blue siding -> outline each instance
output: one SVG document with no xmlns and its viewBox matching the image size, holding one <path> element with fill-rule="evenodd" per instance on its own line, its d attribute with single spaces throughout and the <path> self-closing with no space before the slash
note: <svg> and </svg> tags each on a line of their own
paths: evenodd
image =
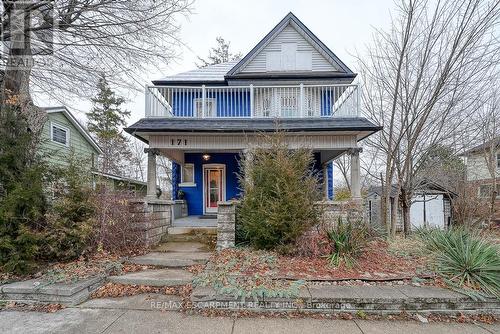
<svg viewBox="0 0 500 334">
<path fill-rule="evenodd" d="M 333 200 L 335 194 L 334 193 L 334 189 L 333 170 L 333 162 L 330 162 L 327 167 L 328 181 L 328 198 L 331 200 Z"/>
<path fill-rule="evenodd" d="M 172 199 L 177 201 L 178 197 L 178 191 L 179 189 L 178 185 L 181 181 L 181 176 L 180 165 L 172 161 Z"/>
<path fill-rule="evenodd" d="M 324 193 L 323 182 L 323 169 L 321 163 L 321 157 L 319 152 L 314 152 L 314 169 L 316 174 L 318 178 L 318 183 L 321 185 L 322 193 Z M 329 162 L 327 166 L 327 178 L 328 184 L 327 182 L 328 194 L 328 199 L 333 200 L 334 196 L 334 192 L 333 171 L 333 162 Z"/>
<path fill-rule="evenodd" d="M 328 91 L 323 90 L 321 93 L 321 116 L 330 116 L 332 111 L 333 98 L 332 94 Z"/>
<path fill-rule="evenodd" d="M 185 193 L 185 197 L 188 207 L 188 215 L 202 215 L 203 213 L 203 164 L 224 164 L 226 167 L 226 200 L 239 197 L 240 192 L 237 178 L 237 174 L 239 170 L 239 165 L 238 161 L 239 157 L 239 153 L 209 153 L 211 157 L 209 161 L 203 161 L 201 153 L 185 153 L 185 163 L 194 163 L 194 168 L 195 182 L 196 186 L 192 187 L 178 187 Z"/>
<path fill-rule="evenodd" d="M 215 99 L 216 105 L 216 117 L 250 117 L 250 93 L 245 91 L 239 92 L 215 92 L 209 91 L 206 95 L 206 99 Z M 172 108 L 174 116 L 189 117 L 193 117 L 195 112 L 194 107 L 194 100 L 203 98 L 201 91 L 193 91 L 191 92 L 177 92 L 173 94 L 172 101 Z"/>
</svg>

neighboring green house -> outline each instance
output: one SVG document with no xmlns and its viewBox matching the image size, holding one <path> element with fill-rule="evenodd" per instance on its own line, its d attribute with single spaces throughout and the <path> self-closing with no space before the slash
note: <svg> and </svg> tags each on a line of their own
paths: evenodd
<svg viewBox="0 0 500 334">
<path fill-rule="evenodd" d="M 92 169 L 97 165 L 98 154 L 102 154 L 102 150 L 88 132 L 77 120 L 65 106 L 55 107 L 44 108 L 48 116 L 43 130 L 41 147 L 45 158 L 52 164 L 63 167 L 68 165 L 71 157 L 78 159 L 84 163 L 88 163 L 88 167 Z"/>
<path fill-rule="evenodd" d="M 47 113 L 48 117 L 43 129 L 41 147 L 42 153 L 47 161 L 55 166 L 64 167 L 68 166 L 71 158 L 73 158 L 87 166 L 92 174 L 92 184 L 94 189 L 105 185 L 108 189 L 115 190 L 129 190 L 140 196 L 146 194 L 146 182 L 136 180 L 98 171 L 97 166 L 98 156 L 103 152 L 97 143 L 92 137 L 85 127 L 84 128 L 65 106 L 53 107 L 43 108 Z"/>
</svg>

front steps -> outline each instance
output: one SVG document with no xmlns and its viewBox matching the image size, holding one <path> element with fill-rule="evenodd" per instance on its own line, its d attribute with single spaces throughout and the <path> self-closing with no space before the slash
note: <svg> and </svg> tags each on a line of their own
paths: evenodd
<svg viewBox="0 0 500 334">
<path fill-rule="evenodd" d="M 185 285 L 191 283 L 193 278 L 193 274 L 183 268 L 194 265 L 205 264 L 208 260 L 211 254 L 207 250 L 206 245 L 198 242 L 191 241 L 189 242 L 171 242 L 160 244 L 153 252 L 140 256 L 130 258 L 127 262 L 132 264 L 154 266 L 158 269 L 151 269 L 143 271 L 129 273 L 122 275 L 109 277 L 108 280 L 113 283 L 129 285 L 139 285 L 161 287 L 172 287 Z"/>
<path fill-rule="evenodd" d="M 204 252 L 152 252 L 142 256 L 138 256 L 128 260 L 129 263 L 141 265 L 147 265 L 170 268 L 174 268 L 185 267 L 194 265 L 199 264 L 205 264 L 208 260 L 210 256 L 210 253 Z"/>
<path fill-rule="evenodd" d="M 217 227 L 196 227 L 178 226 L 168 227 L 168 235 L 172 235 L 201 234 L 207 234 L 216 235 L 217 233 Z"/>
<path fill-rule="evenodd" d="M 168 287 L 185 285 L 191 283 L 193 276 L 192 274 L 185 270 L 179 269 L 159 269 L 157 270 L 149 270 L 130 273 L 124 275 L 108 277 L 110 282 L 115 283 L 129 285 L 141 285 L 161 287 L 162 286 L 168 286 Z"/>
</svg>

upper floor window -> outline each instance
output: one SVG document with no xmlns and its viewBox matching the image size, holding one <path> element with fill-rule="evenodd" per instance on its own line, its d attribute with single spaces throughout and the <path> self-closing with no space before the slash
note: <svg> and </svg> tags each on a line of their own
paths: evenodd
<svg viewBox="0 0 500 334">
<path fill-rule="evenodd" d="M 193 101 L 193 116 L 201 118 L 202 117 L 215 117 L 216 115 L 216 99 L 214 98 L 205 98 L 205 115 L 203 115 L 203 99 L 199 98 L 195 98 Z"/>
<path fill-rule="evenodd" d="M 282 96 L 281 99 L 281 112 L 283 117 L 292 117 L 297 115 L 298 109 L 297 97 L 295 96 Z"/>
<path fill-rule="evenodd" d="M 308 70 L 312 70 L 312 53 L 309 51 L 297 51 L 297 43 L 281 43 L 281 51 L 268 51 L 266 54 L 266 71 L 290 71 L 299 70 L 303 71 Z"/>
<path fill-rule="evenodd" d="M 51 131 L 50 136 L 52 141 L 67 146 L 69 146 L 69 135 L 70 133 L 69 129 L 63 126 L 57 124 L 51 123 Z"/>
<path fill-rule="evenodd" d="M 497 168 L 499 168 L 500 170 L 500 153 L 497 153 Z"/>
</svg>

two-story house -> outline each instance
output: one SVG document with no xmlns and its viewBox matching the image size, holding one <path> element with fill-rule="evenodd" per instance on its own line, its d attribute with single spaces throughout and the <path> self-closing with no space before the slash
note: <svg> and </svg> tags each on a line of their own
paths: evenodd
<svg viewBox="0 0 500 334">
<path fill-rule="evenodd" d="M 316 168 L 320 173 L 324 187 L 324 199 L 333 199 L 332 160 L 344 154 L 349 154 L 351 158 L 352 197 L 360 199 L 360 167 L 358 142 L 382 128 L 360 115 L 359 105 L 360 93 L 358 85 L 353 83 L 356 75 L 293 14 L 289 13 L 246 55 L 240 60 L 205 67 L 155 80 L 145 90 L 145 117 L 125 130 L 149 145 L 148 156 L 148 196 L 155 198 L 156 154 L 168 157 L 173 163 L 172 179 L 173 199 L 177 199 L 180 189 L 186 201 L 188 214 L 195 216 L 210 216 L 217 212 L 218 202 L 237 198 L 239 194 L 237 175 L 239 168 L 238 159 L 250 148 L 259 144 L 259 133 L 273 132 L 278 128 L 286 133 L 286 141 L 290 148 L 307 147 L 313 150 Z"/>
<path fill-rule="evenodd" d="M 478 196 L 482 197 L 486 199 L 491 198 L 494 188 L 494 184 L 496 185 L 495 218 L 500 223 L 500 137 L 469 149 L 463 155 L 466 159 L 466 166 L 467 180 L 477 186 Z"/>
</svg>

